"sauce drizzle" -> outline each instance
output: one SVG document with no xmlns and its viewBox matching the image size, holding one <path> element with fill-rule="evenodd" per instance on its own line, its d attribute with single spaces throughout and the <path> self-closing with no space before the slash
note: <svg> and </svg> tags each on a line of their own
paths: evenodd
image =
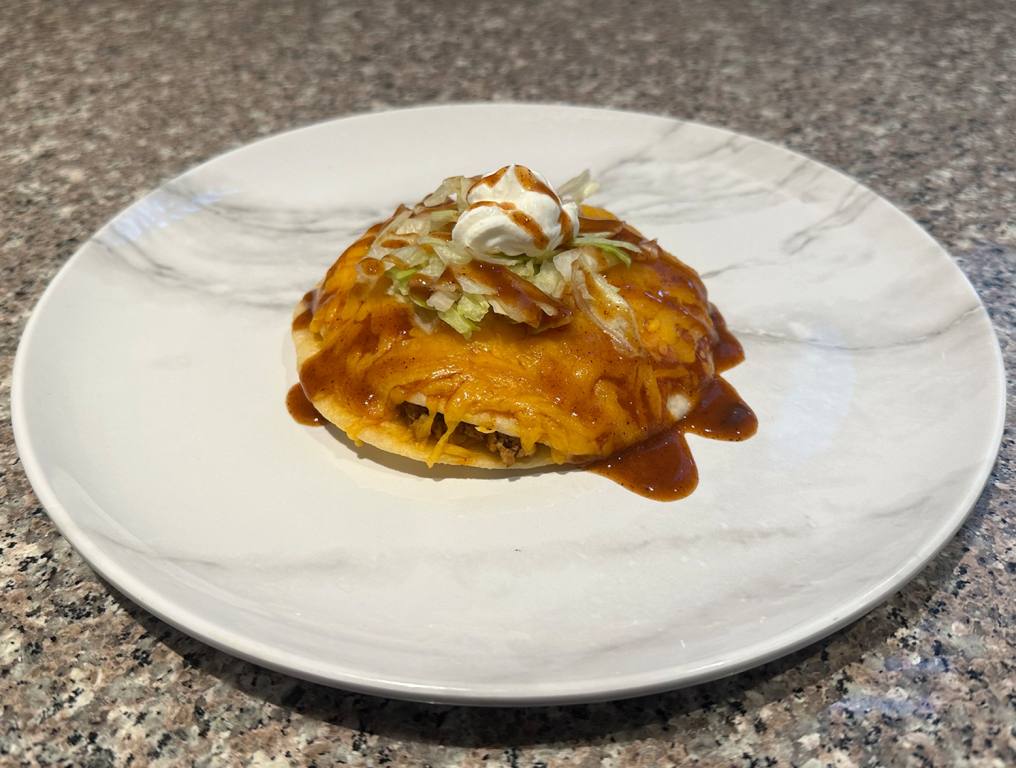
<svg viewBox="0 0 1016 768">
<path fill-rule="evenodd" d="M 736 441 L 746 440 L 757 431 L 757 419 L 753 411 L 740 397 L 731 385 L 719 376 L 715 376 L 707 386 L 697 406 L 681 422 L 637 444 L 589 465 L 589 470 L 614 481 L 631 491 L 658 501 L 671 501 L 686 497 L 694 491 L 698 483 L 697 469 L 684 435 L 690 433 L 719 440 Z"/>
<path fill-rule="evenodd" d="M 549 243 L 549 239 L 540 226 L 532 217 L 517 208 L 512 202 L 480 201 L 470 205 L 469 209 L 485 207 L 495 207 L 507 212 L 513 223 L 529 235 L 535 246 L 540 249 L 546 248 Z"/>
<path fill-rule="evenodd" d="M 712 353 L 716 372 L 721 373 L 743 362 L 745 358 L 743 348 L 740 343 L 729 330 L 725 320 L 718 310 L 712 308 L 710 315 L 719 338 L 712 346 Z"/>
<path fill-rule="evenodd" d="M 682 430 L 678 427 L 672 427 L 648 439 L 588 466 L 589 470 L 614 481 L 631 491 L 658 501 L 670 501 L 686 497 L 694 491 L 698 483 L 697 468 Z"/>
<path fill-rule="evenodd" d="M 740 397 L 731 385 L 720 376 L 715 376 L 702 394 L 697 406 L 676 426 L 686 432 L 714 439 L 728 441 L 742 441 L 751 437 L 756 433 L 758 424 L 757 418 L 752 410 Z"/>
<path fill-rule="evenodd" d="M 295 421 L 306 426 L 322 426 L 326 421 L 307 397 L 301 385 L 297 383 L 291 387 L 287 394 L 286 405 L 288 412 Z"/>
</svg>

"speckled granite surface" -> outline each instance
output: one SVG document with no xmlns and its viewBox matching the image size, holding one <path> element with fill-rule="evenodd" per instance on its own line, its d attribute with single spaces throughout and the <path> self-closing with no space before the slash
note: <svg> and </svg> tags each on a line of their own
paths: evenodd
<svg viewBox="0 0 1016 768">
<path fill-rule="evenodd" d="M 449 100 L 543 100 L 633 108 L 705 121 L 780 142 L 847 171 L 906 209 L 954 253 L 991 311 L 1011 374 L 1016 357 L 1016 6 L 1003 0 L 978 4 L 723 1 L 659 4 L 378 4 L 372 9 L 318 2 L 225 4 L 9 3 L 0 4 L 0 386 L 3 390 L 0 443 L 0 765 L 360 765 L 649 766 L 679 764 L 739 766 L 1016 765 L 1016 545 L 1013 401 L 1000 459 L 984 494 L 962 532 L 922 574 L 889 602 L 834 637 L 755 671 L 694 689 L 619 703 L 529 710 L 488 710 L 417 705 L 367 698 L 306 684 L 227 657 L 169 628 L 110 589 L 69 548 L 42 512 L 19 466 L 8 421 L 10 372 L 20 331 L 42 289 L 80 242 L 133 198 L 202 159 L 269 133 L 327 117 L 390 106 Z"/>
</svg>

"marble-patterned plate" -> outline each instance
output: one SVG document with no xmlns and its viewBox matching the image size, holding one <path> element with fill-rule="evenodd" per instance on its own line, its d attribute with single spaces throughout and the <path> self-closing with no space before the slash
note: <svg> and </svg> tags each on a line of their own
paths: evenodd
<svg viewBox="0 0 1016 768">
<path fill-rule="evenodd" d="M 120 214 L 84 245 L 49 286 L 26 328 L 15 365 L 13 407 L 17 442 L 26 471 L 51 517 L 82 556 L 113 585 L 166 621 L 230 653 L 316 681 L 395 697 L 477 703 L 561 702 L 619 697 L 695 683 L 763 662 L 829 633 L 871 608 L 917 572 L 955 532 L 983 488 L 1000 440 L 1004 407 L 1001 357 L 987 315 L 970 285 L 940 246 L 890 203 L 834 170 L 777 146 L 711 127 L 654 116 L 558 106 L 476 105 L 413 109 L 337 120 L 279 135 L 221 156 L 169 182 Z M 498 475 L 444 468 L 432 472 L 292 422 L 283 403 L 296 372 L 288 328 L 291 308 L 354 234 L 404 200 L 416 200 L 448 174 L 481 172 L 513 161 L 531 165 L 557 183 L 589 166 L 602 185 L 598 198 L 698 269 L 748 354 L 729 377 L 759 414 L 759 435 L 738 445 L 691 438 L 702 481 L 692 497 L 672 504 L 646 500 L 586 471 Z"/>
</svg>

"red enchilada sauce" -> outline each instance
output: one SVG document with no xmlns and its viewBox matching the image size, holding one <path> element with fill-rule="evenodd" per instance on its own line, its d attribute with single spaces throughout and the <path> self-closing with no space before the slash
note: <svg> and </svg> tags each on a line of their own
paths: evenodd
<svg viewBox="0 0 1016 768">
<path fill-rule="evenodd" d="M 301 384 L 297 383 L 291 387 L 287 394 L 286 401 L 286 406 L 289 413 L 296 422 L 309 426 L 322 426 L 325 420 L 305 394 Z"/>
<path fill-rule="evenodd" d="M 675 425 L 637 444 L 589 465 L 588 469 L 615 482 L 640 495 L 659 501 L 670 501 L 686 497 L 694 491 L 698 483 L 697 468 L 685 438 L 686 433 L 727 441 L 741 441 L 753 436 L 757 430 L 757 418 L 751 409 L 719 374 L 744 360 L 743 351 L 739 343 L 728 330 L 722 317 L 715 310 L 712 315 L 719 337 L 712 349 L 717 373 L 706 386 L 696 407 Z"/>
</svg>

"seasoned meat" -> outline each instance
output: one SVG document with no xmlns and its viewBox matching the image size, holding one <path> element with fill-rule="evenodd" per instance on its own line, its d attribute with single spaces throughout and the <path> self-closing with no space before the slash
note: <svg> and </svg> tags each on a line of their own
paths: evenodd
<svg viewBox="0 0 1016 768">
<path fill-rule="evenodd" d="M 400 414 L 409 424 L 417 440 L 423 440 L 429 437 L 437 440 L 444 434 L 446 427 L 443 415 L 438 412 L 431 421 L 429 410 L 425 407 L 408 402 L 403 402 L 399 407 Z"/>
<path fill-rule="evenodd" d="M 427 408 L 405 400 L 399 407 L 400 415 L 408 421 L 410 425 L 422 418 L 428 416 L 429 412 Z"/>
<path fill-rule="evenodd" d="M 519 438 L 498 432 L 494 432 L 486 435 L 486 445 L 489 450 L 499 456 L 506 466 L 512 466 L 520 456 L 522 449 L 522 445 Z"/>
<path fill-rule="evenodd" d="M 459 444 L 485 448 L 499 457 L 506 466 L 512 466 L 517 460 L 531 454 L 523 452 L 521 440 L 517 437 L 499 432 L 488 433 L 482 432 L 473 425 L 460 422 L 452 439 Z M 409 402 L 403 402 L 399 407 L 399 412 L 413 430 L 415 437 L 421 440 L 429 436 L 425 431 L 430 422 L 429 437 L 433 439 L 439 439 L 447 429 L 442 413 L 438 413 L 430 421 L 430 411 L 425 407 Z"/>
</svg>

